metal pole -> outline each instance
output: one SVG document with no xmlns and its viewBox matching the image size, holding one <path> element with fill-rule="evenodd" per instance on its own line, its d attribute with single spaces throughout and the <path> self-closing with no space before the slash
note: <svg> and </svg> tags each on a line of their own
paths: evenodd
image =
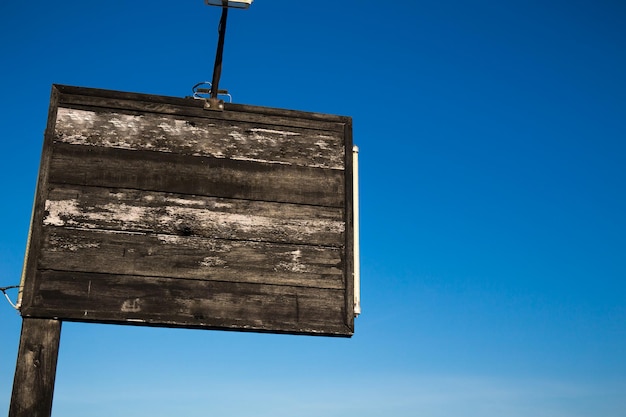
<svg viewBox="0 0 626 417">
<path fill-rule="evenodd" d="M 225 4 L 222 8 L 222 12 L 220 21 L 219 26 L 219 35 L 214 68 L 211 86 L 211 99 L 217 99 L 219 87 L 219 82 L 221 74 L 222 66 L 222 62 L 224 42 L 226 29 L 226 25 L 228 12 L 228 8 Z M 222 3 L 226 3 L 225 1 Z"/>
</svg>

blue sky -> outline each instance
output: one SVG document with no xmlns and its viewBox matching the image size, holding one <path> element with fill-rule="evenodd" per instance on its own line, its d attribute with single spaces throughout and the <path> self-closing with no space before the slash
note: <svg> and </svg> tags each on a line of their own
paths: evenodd
<svg viewBox="0 0 626 417">
<path fill-rule="evenodd" d="M 240 103 L 353 116 L 355 143 L 360 146 L 361 190 L 362 314 L 357 320 L 354 338 L 344 339 L 63 323 L 53 416 L 182 416 L 331 417 L 344 415 L 411 417 L 626 416 L 626 28 L 626 3 L 615 1 L 393 1 L 316 1 L 256 0 L 249 10 L 230 12 L 221 84 Z M 196 82 L 211 78 L 219 9 L 205 6 L 202 0 L 183 1 L 48 2 L 37 0 L 29 2 L 5 1 L 0 4 L 1 97 L 0 112 L 3 231 L 0 235 L 0 287 L 19 283 L 51 86 L 55 83 L 184 97 Z M 6 302 L 0 303 L 0 410 L 8 410 L 21 320 Z"/>
</svg>

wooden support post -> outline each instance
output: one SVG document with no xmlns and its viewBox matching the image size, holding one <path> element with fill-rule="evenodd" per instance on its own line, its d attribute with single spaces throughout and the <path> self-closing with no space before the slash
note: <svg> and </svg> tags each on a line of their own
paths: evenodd
<svg viewBox="0 0 626 417">
<path fill-rule="evenodd" d="M 23 318 L 16 370 L 9 412 L 9 417 L 50 417 L 51 413 L 61 328 L 61 321 L 52 319 Z"/>
</svg>

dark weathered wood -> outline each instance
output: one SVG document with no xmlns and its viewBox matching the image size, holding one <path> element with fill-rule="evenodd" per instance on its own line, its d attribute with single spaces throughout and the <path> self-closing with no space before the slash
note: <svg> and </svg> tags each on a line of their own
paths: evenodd
<svg viewBox="0 0 626 417">
<path fill-rule="evenodd" d="M 261 126 L 276 126 L 314 129 L 326 132 L 342 132 L 345 121 L 345 116 L 337 116 L 336 121 L 323 119 L 322 115 L 313 113 L 314 117 L 310 117 L 311 113 L 290 111 L 284 111 L 277 109 L 263 114 L 263 119 L 259 118 L 259 107 L 225 103 L 225 112 L 208 112 L 203 109 L 201 100 L 187 99 L 185 103 L 198 104 L 199 106 L 187 106 L 183 107 L 166 104 L 161 104 L 139 101 L 116 99 L 104 99 L 99 97 L 83 96 L 70 96 L 62 106 L 79 110 L 91 110 L 96 109 L 104 111 L 118 112 L 126 114 L 143 114 L 147 112 L 186 118 L 186 117 L 201 118 L 211 120 L 226 120 L 236 122 L 248 122 L 257 124 Z M 62 100 L 67 96 L 61 95 Z M 297 116 L 301 114 L 302 118 Z"/>
<path fill-rule="evenodd" d="M 225 110 L 221 112 L 208 112 L 204 110 L 204 101 L 191 98 L 181 98 L 126 92 L 59 85 L 54 85 L 53 94 L 59 93 L 59 104 L 64 107 L 117 110 L 166 114 L 182 116 L 250 122 L 275 126 L 307 127 L 325 131 L 331 131 L 342 132 L 345 124 L 351 121 L 351 117 L 310 112 L 229 103 L 225 103 Z"/>
<path fill-rule="evenodd" d="M 287 285 L 326 288 L 344 288 L 343 267 L 340 249 L 329 247 L 211 239 L 187 236 L 140 234 L 46 227 L 44 231 L 42 252 L 39 265 L 40 270 L 61 270 L 149 276 L 156 276 L 203 280 L 264 283 L 268 285 Z"/>
<path fill-rule="evenodd" d="M 16 370 L 9 412 L 9 417 L 49 417 L 51 414 L 55 379 L 61 328 L 60 320 L 29 318 L 23 318 L 22 329 L 20 340 Z"/>
<path fill-rule="evenodd" d="M 123 321 L 129 324 L 156 324 L 176 326 L 266 331 L 270 329 L 279 332 L 343 335 L 351 331 L 343 322 L 344 311 L 343 307 L 343 290 L 207 281 L 188 281 L 170 278 L 45 271 L 41 273 L 39 294 L 35 304 L 29 308 L 29 314 L 44 315 L 63 309 L 66 320 L 85 321 Z"/>
<path fill-rule="evenodd" d="M 56 88 L 52 88 L 47 124 L 44 136 L 44 141 L 42 151 L 37 184 L 26 250 L 24 264 L 24 268 L 21 285 L 22 289 L 18 303 L 22 305 L 27 305 L 31 304 L 36 293 L 36 276 L 38 259 L 42 242 L 41 236 L 43 225 L 42 221 L 45 214 L 45 204 L 49 189 L 49 177 L 50 163 L 52 155 L 52 144 L 59 103 L 60 92 Z"/>
<path fill-rule="evenodd" d="M 137 115 L 118 112 L 71 109 L 60 107 L 58 111 L 55 132 L 55 140 L 69 144 L 97 146 L 135 150 L 139 150 L 251 161 L 336 169 L 344 169 L 343 132 L 329 132 L 308 128 L 272 126 L 264 126 L 257 123 L 190 117 L 183 118 L 167 115 L 150 113 Z"/>
<path fill-rule="evenodd" d="M 275 243 L 287 243 L 339 247 L 343 247 L 345 227 L 342 208 L 311 206 L 292 204 L 162 193 L 134 190 L 68 186 L 70 187 L 51 187 L 45 207 L 44 225 L 87 230 L 112 230 L 126 232 L 179 235 L 217 239 L 245 240 Z"/>
<path fill-rule="evenodd" d="M 146 151 L 136 151 L 79 145 L 55 144 L 50 165 L 50 183 L 84 185 L 118 188 L 133 188 L 142 190 L 267 201 L 341 207 L 344 199 L 344 183 L 342 171 L 275 164 L 264 164 L 248 161 L 206 157 L 198 157 L 176 154 Z"/>
<path fill-rule="evenodd" d="M 197 100 L 58 86 L 53 91 L 37 193 L 23 285 L 22 316 L 117 323 L 350 336 L 353 332 L 352 145 L 350 117 L 228 104 L 224 112 L 207 112 Z"/>
</svg>

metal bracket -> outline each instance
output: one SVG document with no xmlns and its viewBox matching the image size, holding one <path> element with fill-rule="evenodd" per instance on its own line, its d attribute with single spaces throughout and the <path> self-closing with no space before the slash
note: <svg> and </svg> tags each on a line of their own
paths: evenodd
<svg viewBox="0 0 626 417">
<path fill-rule="evenodd" d="M 213 97 L 212 90 L 212 86 L 210 82 L 206 81 L 198 83 L 192 87 L 193 95 L 193 99 L 205 100 L 204 109 L 208 110 L 219 111 L 224 111 L 224 100 L 220 99 L 217 97 Z M 226 96 L 229 98 L 229 102 L 232 102 L 232 97 L 227 90 L 219 90 L 216 95 Z"/>
<path fill-rule="evenodd" d="M 223 111 L 224 109 L 224 101 L 220 99 L 211 97 L 205 100 L 204 109 L 206 110 L 219 111 Z"/>
</svg>

